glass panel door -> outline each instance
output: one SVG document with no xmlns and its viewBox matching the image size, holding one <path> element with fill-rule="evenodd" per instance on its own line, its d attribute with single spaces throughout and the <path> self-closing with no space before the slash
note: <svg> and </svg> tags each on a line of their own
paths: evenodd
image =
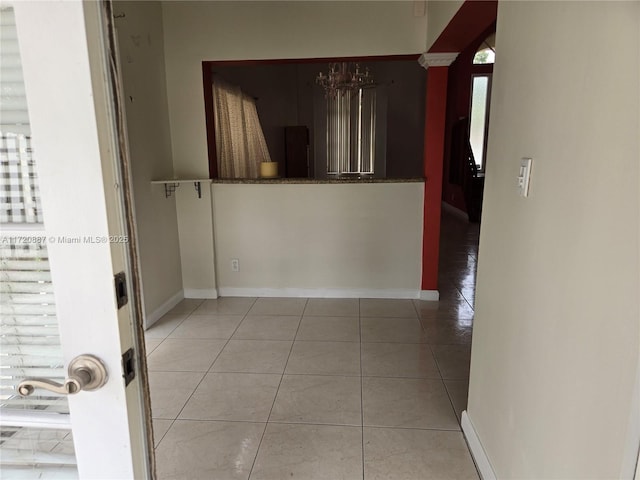
<svg viewBox="0 0 640 480">
<path fill-rule="evenodd" d="M 116 94 L 117 74 L 113 69 L 107 2 L 16 2 L 0 7 L 1 68 L 0 129 L 0 309 L 0 459 L 3 478 L 63 478 L 144 479 L 153 476 L 153 452 L 147 431 L 150 425 L 144 352 L 136 336 L 140 303 L 137 295 L 135 266 L 135 233 L 129 209 L 129 182 L 122 159 L 127 153 L 120 150 Z M 94 386 L 87 361 L 79 365 L 73 361 L 86 358 L 98 358 L 95 374 L 104 380 Z M 17 385 L 27 376 L 29 387 L 20 391 L 27 397 L 20 397 Z M 127 280 L 117 291 L 113 281 L 117 273 Z M 71 379 L 65 367 L 78 366 Z M 125 290 L 128 303 L 118 302 Z"/>
<path fill-rule="evenodd" d="M 9 478 L 77 478 L 76 462 L 71 434 L 68 402 L 66 396 L 40 390 L 30 397 L 21 397 L 17 391 L 17 384 L 26 377 L 45 377 L 62 383 L 65 375 L 45 235 L 26 98 L 14 13 L 11 7 L 3 7 L 0 11 L 0 27 L 2 31 L 0 55 L 0 119 L 0 221 L 2 225 L 0 236 L 0 444 L 1 449 L 0 470 Z"/>
</svg>

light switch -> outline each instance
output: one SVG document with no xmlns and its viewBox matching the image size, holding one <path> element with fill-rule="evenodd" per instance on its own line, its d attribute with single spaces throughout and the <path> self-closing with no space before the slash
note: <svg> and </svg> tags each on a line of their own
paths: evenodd
<svg viewBox="0 0 640 480">
<path fill-rule="evenodd" d="M 523 197 L 527 197 L 528 196 L 530 177 L 531 172 L 532 158 L 522 158 L 521 160 L 519 173 L 518 178 L 518 187 L 519 195 Z"/>
</svg>

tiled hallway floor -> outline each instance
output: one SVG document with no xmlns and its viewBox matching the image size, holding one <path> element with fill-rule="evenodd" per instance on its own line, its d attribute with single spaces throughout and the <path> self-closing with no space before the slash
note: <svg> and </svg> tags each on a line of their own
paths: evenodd
<svg viewBox="0 0 640 480">
<path fill-rule="evenodd" d="M 146 333 L 158 479 L 396 479 L 478 479 L 459 426 L 459 417 L 466 404 L 477 247 L 466 223 L 443 217 L 442 302 L 374 299 L 224 298 L 216 300 L 185 300 Z"/>
</svg>

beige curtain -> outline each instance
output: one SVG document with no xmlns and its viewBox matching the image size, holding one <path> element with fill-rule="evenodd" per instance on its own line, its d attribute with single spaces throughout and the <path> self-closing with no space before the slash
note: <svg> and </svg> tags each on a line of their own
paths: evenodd
<svg viewBox="0 0 640 480">
<path fill-rule="evenodd" d="M 219 178 L 255 178 L 259 176 L 260 163 L 271 161 L 266 143 L 259 119 L 254 99 L 242 92 L 240 88 L 217 79 L 213 84 L 215 119 L 215 133 Z"/>
</svg>

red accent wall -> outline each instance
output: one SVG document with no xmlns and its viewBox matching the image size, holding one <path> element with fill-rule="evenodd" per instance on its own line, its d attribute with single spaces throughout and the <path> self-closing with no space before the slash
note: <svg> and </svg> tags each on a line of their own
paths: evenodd
<svg viewBox="0 0 640 480">
<path fill-rule="evenodd" d="M 425 160 L 424 169 L 425 181 L 424 204 L 423 253 L 422 266 L 422 290 L 438 290 L 438 264 L 439 250 L 443 163 L 447 99 L 448 67 L 430 67 L 427 72 L 426 110 L 425 133 Z"/>
</svg>

